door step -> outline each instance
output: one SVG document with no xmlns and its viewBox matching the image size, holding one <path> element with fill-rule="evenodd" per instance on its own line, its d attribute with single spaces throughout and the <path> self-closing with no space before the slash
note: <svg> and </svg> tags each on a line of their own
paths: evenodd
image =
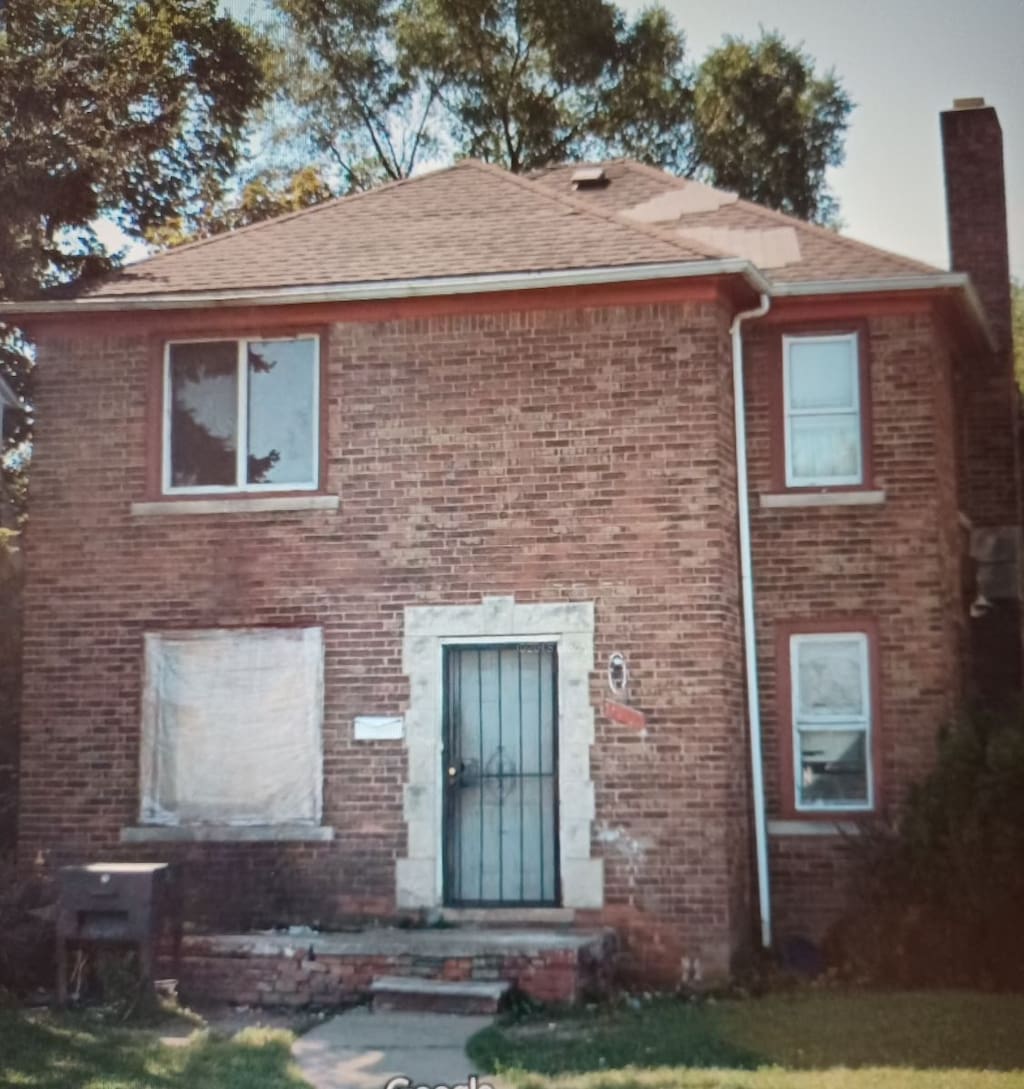
<svg viewBox="0 0 1024 1089">
<path fill-rule="evenodd" d="M 412 1011 L 469 1014 L 489 1014 L 497 1012 L 511 985 L 506 981 L 453 981 L 411 977 L 385 976 L 374 980 L 370 987 L 373 1009 L 380 1011 Z"/>
</svg>

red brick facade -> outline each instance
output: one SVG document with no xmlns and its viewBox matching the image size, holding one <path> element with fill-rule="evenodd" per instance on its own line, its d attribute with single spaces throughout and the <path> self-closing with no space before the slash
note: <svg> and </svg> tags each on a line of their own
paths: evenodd
<svg viewBox="0 0 1024 1089">
<path fill-rule="evenodd" d="M 626 926 L 639 961 L 673 981 L 685 956 L 720 974 L 748 933 L 747 760 L 741 711 L 728 309 L 715 301 L 641 307 L 546 311 L 333 325 L 329 338 L 327 490 L 341 494 L 339 511 L 144 518 L 130 514 L 130 501 L 146 496 L 151 343 L 147 336 L 48 333 L 41 340 L 38 438 L 29 529 L 21 857 L 54 863 L 111 854 L 183 858 L 189 870 L 190 916 L 198 923 L 230 928 L 285 922 L 335 924 L 355 916 L 394 914 L 394 862 L 403 849 L 401 742 L 353 743 L 352 717 L 369 709 L 399 712 L 408 696 L 401 660 L 402 612 L 406 604 L 476 602 L 485 594 L 513 594 L 522 601 L 593 600 L 597 616 L 593 703 L 601 706 L 604 663 L 614 649 L 630 657 L 633 701 L 648 714 L 646 735 L 598 718 L 591 760 L 596 793 L 595 854 L 604 857 L 606 918 Z M 334 843 L 320 845 L 221 844 L 118 848 L 120 828 L 137 823 L 141 649 L 145 630 L 258 625 L 324 625 L 326 649 L 324 821 L 336 830 Z"/>
<path fill-rule="evenodd" d="M 880 809 L 891 813 L 908 785 L 929 768 L 937 728 L 955 707 L 963 687 L 959 650 L 964 622 L 954 465 L 950 349 L 938 334 L 935 317 L 925 309 L 911 307 L 909 313 L 870 316 L 864 327 L 870 359 L 874 485 L 885 493 L 884 502 L 863 506 L 784 509 L 762 509 L 759 498 L 774 491 L 770 464 L 782 434 L 772 423 L 772 408 L 782 379 L 775 361 L 778 339 L 791 327 L 782 316 L 764 323 L 752 334 L 746 356 L 754 554 L 769 820 L 792 816 L 791 783 L 783 781 L 785 747 L 789 745 L 789 723 L 779 722 L 778 634 L 782 625 L 813 631 L 818 623 L 848 621 L 855 631 L 865 620 L 876 626 L 880 689 L 875 694 L 880 719 L 874 724 Z M 821 937 L 842 899 L 841 838 L 798 833 L 793 829 L 770 836 L 776 931 Z"/>
<path fill-rule="evenodd" d="M 395 919 L 397 862 L 406 860 L 407 748 L 402 740 L 355 741 L 356 715 L 401 715 L 414 691 L 402 662 L 405 608 L 513 597 L 518 604 L 594 603 L 594 656 L 588 691 L 596 719 L 589 759 L 594 801 L 590 854 L 604 864 L 598 907 L 575 911 L 575 924 L 618 929 L 624 975 L 666 985 L 724 975 L 753 942 L 754 849 L 740 600 L 730 321 L 753 297 L 738 280 L 698 280 L 374 302 L 158 312 L 40 321 L 31 516 L 26 537 L 25 650 L 19 858 L 26 867 L 122 856 L 183 861 L 190 922 L 215 930 Z M 978 624 L 967 615 L 976 587 L 966 556 L 977 525 L 1011 528 L 1019 522 L 1006 354 L 989 357 L 958 297 L 915 291 L 775 299 L 768 315 L 747 325 L 744 341 L 756 617 L 775 934 L 821 937 L 840 911 L 849 868 L 833 814 L 795 813 L 782 643 L 789 632 L 853 629 L 871 637 L 875 813 L 890 813 L 933 760 L 935 732 L 966 692 L 971 643 L 979 666 Z M 324 628 L 323 823 L 335 831 L 330 842 L 190 842 L 121 845 L 121 831 L 140 822 L 140 718 L 144 633 L 253 626 Z M 291 333 L 321 333 L 322 494 L 339 498 L 338 508 L 158 514 L 131 504 L 160 504 L 161 350 L 167 338 Z M 862 362 L 863 482 L 833 495 L 784 495 L 781 338 L 810 330 L 857 333 Z M 647 719 L 642 731 L 604 717 L 605 665 L 614 651 L 629 661 L 631 702 Z M 265 984 L 290 995 L 339 985 L 342 973 L 291 967 Z M 1014 605 L 981 623 L 1013 634 Z"/>
</svg>

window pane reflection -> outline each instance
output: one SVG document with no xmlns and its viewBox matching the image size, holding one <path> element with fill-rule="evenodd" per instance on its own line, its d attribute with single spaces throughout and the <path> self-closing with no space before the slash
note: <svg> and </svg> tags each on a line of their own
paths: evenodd
<svg viewBox="0 0 1024 1089">
<path fill-rule="evenodd" d="M 236 479 L 237 403 L 237 346 L 235 342 L 211 342 L 170 345 L 171 425 L 171 485 L 177 487 L 187 487 L 234 484 Z"/>
<path fill-rule="evenodd" d="M 310 484 L 315 482 L 314 416 L 316 372 L 314 342 L 310 340 L 292 341 L 253 341 L 248 346 L 248 411 L 249 415 L 247 481 L 254 484 Z"/>
</svg>

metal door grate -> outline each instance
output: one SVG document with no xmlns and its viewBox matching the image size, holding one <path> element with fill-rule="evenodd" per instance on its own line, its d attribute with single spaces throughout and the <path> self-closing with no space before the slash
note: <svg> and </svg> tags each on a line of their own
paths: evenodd
<svg viewBox="0 0 1024 1089">
<path fill-rule="evenodd" d="M 444 766 L 445 798 L 444 871 L 446 904 L 467 906 L 556 905 L 560 902 L 557 825 L 557 655 L 553 644 L 447 646 L 444 655 Z"/>
</svg>

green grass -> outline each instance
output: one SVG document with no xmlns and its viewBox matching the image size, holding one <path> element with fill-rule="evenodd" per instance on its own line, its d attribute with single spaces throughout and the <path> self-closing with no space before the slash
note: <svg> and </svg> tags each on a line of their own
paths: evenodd
<svg viewBox="0 0 1024 1089">
<path fill-rule="evenodd" d="M 155 1033 L 111 1028 L 74 1014 L 59 1017 L 0 1010 L 0 1085 L 5 1089 L 296 1089 L 309 1087 L 290 1063 L 290 1033 L 260 1029 L 247 1029 L 230 1039 L 218 1039 L 200 1031 L 179 1047 L 162 1044 Z"/>
<path fill-rule="evenodd" d="M 742 1001 L 695 1004 L 659 998 L 633 1009 L 630 1005 L 555 1015 L 541 1013 L 504 1021 L 476 1035 L 468 1047 L 476 1069 L 500 1070 L 521 1086 L 570 1089 L 884 1089 L 1024 1089 L 1024 997 L 960 993 L 849 993 L 803 991 Z"/>
</svg>

